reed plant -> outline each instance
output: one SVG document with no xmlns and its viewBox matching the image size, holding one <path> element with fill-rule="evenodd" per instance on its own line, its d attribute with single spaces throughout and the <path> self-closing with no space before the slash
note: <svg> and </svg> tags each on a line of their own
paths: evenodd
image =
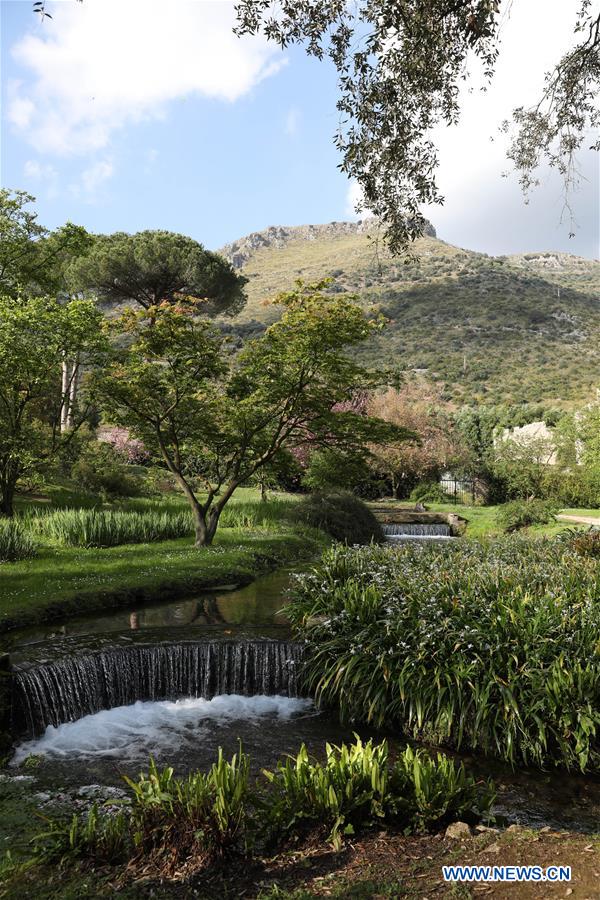
<svg viewBox="0 0 600 900">
<path fill-rule="evenodd" d="M 36 544 L 28 530 L 18 521 L 14 519 L 0 519 L 0 562 L 5 562 L 14 561 L 31 558 L 36 555 Z"/>
<path fill-rule="evenodd" d="M 567 541 L 506 538 L 490 543 L 464 542 L 442 547 L 419 546 L 351 548 L 335 546 L 327 550 L 319 567 L 297 580 L 293 602 L 286 610 L 295 628 L 308 641 L 304 678 L 320 703 L 338 706 L 344 719 L 399 728 L 410 736 L 453 747 L 479 751 L 515 763 L 545 767 L 552 764 L 585 771 L 600 771 L 600 568 L 595 558 L 579 556 Z"/>
<path fill-rule="evenodd" d="M 108 547 L 126 544 L 149 543 L 178 538 L 193 534 L 192 516 L 187 510 L 163 512 L 153 510 L 145 512 L 95 509 L 66 509 L 35 516 L 29 520 L 29 526 L 32 531 L 62 546 L 69 547 Z"/>
</svg>

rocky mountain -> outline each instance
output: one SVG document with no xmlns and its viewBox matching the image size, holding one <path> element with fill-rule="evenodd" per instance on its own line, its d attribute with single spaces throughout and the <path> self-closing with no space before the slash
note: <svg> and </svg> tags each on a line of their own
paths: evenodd
<svg viewBox="0 0 600 900">
<path fill-rule="evenodd" d="M 388 326 L 360 352 L 369 364 L 393 364 L 443 385 L 446 396 L 459 402 L 575 402 L 593 395 L 600 380 L 600 262 L 554 251 L 493 257 L 452 246 L 437 238 L 434 229 L 414 244 L 410 256 L 392 258 L 378 238 L 376 221 L 367 219 L 360 221 L 291 227 L 272 227 L 229 244 L 220 251 L 248 277 L 246 308 L 228 328 L 243 337 L 258 333 L 281 313 L 270 301 L 279 291 L 289 288 L 298 277 L 308 282 L 333 277 L 332 290 L 356 292 L 366 306 L 387 316 Z"/>
<path fill-rule="evenodd" d="M 348 222 L 333 222 L 316 225 L 290 226 L 271 226 L 259 232 L 254 232 L 232 243 L 226 245 L 220 249 L 219 253 L 228 259 L 235 268 L 240 269 L 260 250 L 272 248 L 279 249 L 286 247 L 289 243 L 333 240 L 337 238 L 353 235 L 374 235 L 376 231 L 373 219 L 368 219 Z M 427 235 L 435 237 L 436 233 L 434 228 L 429 222 L 425 230 Z"/>
</svg>

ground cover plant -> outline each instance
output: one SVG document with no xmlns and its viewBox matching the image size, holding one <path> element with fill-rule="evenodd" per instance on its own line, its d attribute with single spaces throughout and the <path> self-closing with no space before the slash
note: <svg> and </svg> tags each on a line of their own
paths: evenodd
<svg viewBox="0 0 600 900">
<path fill-rule="evenodd" d="M 499 523 L 505 532 L 510 533 L 532 525 L 545 525 L 553 521 L 556 510 L 556 506 L 547 501 L 534 498 L 523 500 L 514 500 L 502 505 L 498 512 Z"/>
<path fill-rule="evenodd" d="M 587 771 L 600 771 L 600 652 L 597 639 L 600 628 L 600 570 L 595 559 L 578 555 L 565 539 L 531 541 L 507 538 L 492 543 L 464 542 L 433 548 L 419 546 L 351 548 L 336 546 L 326 552 L 320 565 L 313 572 L 299 577 L 288 615 L 307 642 L 305 677 L 320 703 L 338 705 L 345 719 L 400 728 L 412 736 L 464 749 L 469 748 L 516 763 L 545 767 L 555 765 Z"/>
<path fill-rule="evenodd" d="M 236 848 L 247 853 L 256 848 L 280 846 L 292 836 L 305 839 L 310 834 L 326 837 L 339 850 L 345 836 L 371 826 L 392 825 L 408 833 L 432 832 L 459 818 L 476 821 L 489 812 L 494 793 L 490 783 L 478 783 L 461 765 L 440 754 L 433 756 L 407 748 L 392 765 L 388 760 L 388 743 L 364 743 L 356 736 L 353 745 L 327 746 L 324 764 L 310 757 L 303 744 L 296 756 L 279 761 L 275 770 L 264 770 L 254 786 L 249 785 L 250 757 L 241 749 L 228 762 L 220 749 L 217 760 L 206 774 L 196 771 L 183 778 L 175 777 L 171 766 L 160 771 L 152 760 L 148 771 L 135 780 L 125 777 L 130 796 L 118 814 L 93 807 L 85 814 L 75 814 L 70 818 L 48 818 L 47 826 L 35 839 L 39 861 L 86 859 L 128 864 L 128 872 L 182 877 Z"/>
</svg>

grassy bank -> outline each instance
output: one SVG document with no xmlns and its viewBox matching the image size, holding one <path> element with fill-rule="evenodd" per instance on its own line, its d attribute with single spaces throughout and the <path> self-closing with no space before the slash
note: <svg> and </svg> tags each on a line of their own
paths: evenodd
<svg viewBox="0 0 600 900">
<path fill-rule="evenodd" d="M 96 549 L 42 547 L 35 559 L 3 564 L 0 568 L 0 631 L 27 624 L 124 605 L 137 601 L 170 598 L 217 585 L 249 583 L 259 574 L 281 565 L 314 555 L 325 541 L 317 532 L 301 529 L 284 528 L 274 531 L 227 528 L 220 530 L 212 547 L 196 549 L 188 538 L 149 544 L 138 544 Z"/>
</svg>

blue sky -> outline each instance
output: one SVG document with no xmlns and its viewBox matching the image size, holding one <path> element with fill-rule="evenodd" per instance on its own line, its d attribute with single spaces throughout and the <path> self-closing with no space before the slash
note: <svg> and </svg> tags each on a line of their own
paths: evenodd
<svg viewBox="0 0 600 900">
<path fill-rule="evenodd" d="M 352 187 L 336 167 L 340 160 L 331 140 L 337 125 L 335 74 L 329 65 L 307 58 L 301 49 L 281 51 L 259 38 L 239 40 L 231 36 L 232 4 L 218 0 L 96 0 L 47 2 L 54 19 L 42 23 L 32 14 L 30 0 L 2 0 L 2 72 L 1 185 L 26 189 L 37 197 L 40 220 L 51 228 L 69 219 L 95 232 L 164 228 L 189 234 L 212 248 L 271 224 L 297 224 L 351 218 Z M 545 41 L 525 58 L 519 43 L 529 20 L 513 18 L 505 23 L 505 48 L 493 92 L 465 96 L 465 117 L 460 128 L 436 134 L 441 148 L 440 184 L 446 197 L 445 208 L 428 211 L 442 239 L 489 253 L 558 248 L 589 256 L 598 255 L 598 160 L 590 153 L 581 162 L 586 180 L 573 202 L 578 226 L 575 240 L 568 240 L 569 222 L 560 223 L 562 201 L 559 182 L 545 173 L 542 187 L 525 208 L 515 179 L 501 179 L 505 164 L 500 143 L 490 141 L 504 115 L 523 98 L 524 71 L 531 72 L 526 85 L 533 97 L 549 61 L 563 48 L 577 0 L 520 0 L 521 16 L 536 16 L 543 8 L 549 23 Z"/>
</svg>

